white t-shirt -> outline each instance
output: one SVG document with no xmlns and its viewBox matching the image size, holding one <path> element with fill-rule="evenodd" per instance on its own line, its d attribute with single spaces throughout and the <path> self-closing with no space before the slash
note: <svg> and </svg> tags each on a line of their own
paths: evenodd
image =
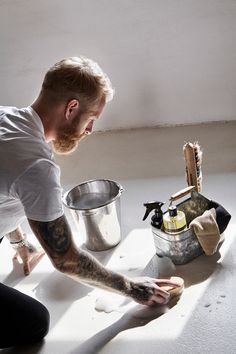
<svg viewBox="0 0 236 354">
<path fill-rule="evenodd" d="M 54 162 L 52 150 L 49 144 L 45 141 L 43 125 L 37 113 L 30 107 L 19 109 L 12 107 L 4 107 L 0 106 L 0 238 L 9 232 L 14 230 L 26 217 L 33 220 L 46 222 L 51 221 L 63 215 L 62 194 L 62 189 L 60 183 L 60 169 Z"/>
</svg>

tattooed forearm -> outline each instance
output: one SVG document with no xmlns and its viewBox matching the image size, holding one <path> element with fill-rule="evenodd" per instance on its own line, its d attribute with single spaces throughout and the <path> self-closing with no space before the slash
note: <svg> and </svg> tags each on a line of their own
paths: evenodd
<svg viewBox="0 0 236 354">
<path fill-rule="evenodd" d="M 66 220 L 64 216 L 63 216 L 55 220 L 48 222 L 41 222 L 37 221 L 29 220 L 29 224 L 42 245 L 50 255 L 53 258 L 58 256 L 58 254 L 63 254 L 67 252 L 71 244 L 71 240 L 70 229 Z"/>
<path fill-rule="evenodd" d="M 29 220 L 29 223 L 39 241 L 51 260 L 55 268 L 74 279 L 85 284 L 98 287 L 115 292 L 130 297 L 138 303 L 146 304 L 151 306 L 155 303 L 162 303 L 168 299 L 169 293 L 157 286 L 155 279 L 146 277 L 145 279 L 130 279 L 118 273 L 108 269 L 101 264 L 93 257 L 89 253 L 79 249 L 73 241 L 71 230 L 64 215 L 54 221 L 46 222 L 42 222 Z"/>
<path fill-rule="evenodd" d="M 65 215 L 53 221 L 47 222 L 42 222 L 29 220 L 29 223 L 36 236 L 50 258 L 55 268 L 76 280 L 88 284 L 86 285 L 101 287 L 99 288 L 109 289 L 127 295 L 130 281 L 120 274 L 107 269 L 88 253 L 78 249 L 73 241 L 72 234 L 66 219 Z"/>
<path fill-rule="evenodd" d="M 127 295 L 129 290 L 129 280 L 122 275 L 118 273 L 112 271 L 108 269 L 103 266 L 93 257 L 89 253 L 82 251 L 84 250 L 79 250 L 79 262 L 74 262 L 74 268 L 69 268 L 70 270 L 74 269 L 75 273 L 80 276 L 80 280 L 88 285 L 110 290 Z M 74 278 L 73 272 L 69 274 Z"/>
</svg>

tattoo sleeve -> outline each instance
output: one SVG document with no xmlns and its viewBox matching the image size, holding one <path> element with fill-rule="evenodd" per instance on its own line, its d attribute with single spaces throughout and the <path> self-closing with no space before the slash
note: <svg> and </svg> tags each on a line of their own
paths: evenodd
<svg viewBox="0 0 236 354">
<path fill-rule="evenodd" d="M 76 280 L 91 286 L 99 287 L 105 289 L 117 292 L 121 294 L 129 296 L 130 290 L 130 283 L 129 279 L 120 274 L 106 268 L 88 253 L 78 248 L 74 243 L 71 231 L 65 216 L 63 216 L 53 221 L 47 222 L 28 220 L 31 227 L 34 233 L 56 269 L 66 274 Z"/>
</svg>

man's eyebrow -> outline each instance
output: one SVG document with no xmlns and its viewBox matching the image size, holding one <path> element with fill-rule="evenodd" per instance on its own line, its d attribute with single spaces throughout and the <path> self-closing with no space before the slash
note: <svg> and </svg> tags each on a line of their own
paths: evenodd
<svg viewBox="0 0 236 354">
<path fill-rule="evenodd" d="M 88 112 L 91 114 L 92 114 L 97 117 L 99 113 L 96 111 L 91 110 L 91 111 Z"/>
</svg>

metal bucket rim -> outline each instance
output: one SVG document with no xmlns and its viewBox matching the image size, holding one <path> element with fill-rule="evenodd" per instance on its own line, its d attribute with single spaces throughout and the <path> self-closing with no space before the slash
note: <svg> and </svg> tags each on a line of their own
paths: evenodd
<svg viewBox="0 0 236 354">
<path fill-rule="evenodd" d="M 109 179 L 103 179 L 99 178 L 101 179 L 93 179 L 86 181 L 83 182 L 75 186 L 69 190 L 65 192 L 62 196 L 62 200 L 64 205 L 68 208 L 73 210 L 84 211 L 90 211 L 88 210 L 94 211 L 98 209 L 102 208 L 110 204 L 115 201 L 118 197 L 120 197 L 122 193 L 124 190 L 120 183 Z M 100 181 L 106 182 L 110 182 L 115 184 L 118 188 L 118 192 L 116 196 L 111 199 L 107 202 L 103 204 L 98 207 L 94 208 L 85 208 L 81 209 L 71 206 L 68 205 L 66 201 L 67 196 L 75 189 L 80 186 L 82 186 L 89 183 L 96 182 L 102 182 Z"/>
</svg>

